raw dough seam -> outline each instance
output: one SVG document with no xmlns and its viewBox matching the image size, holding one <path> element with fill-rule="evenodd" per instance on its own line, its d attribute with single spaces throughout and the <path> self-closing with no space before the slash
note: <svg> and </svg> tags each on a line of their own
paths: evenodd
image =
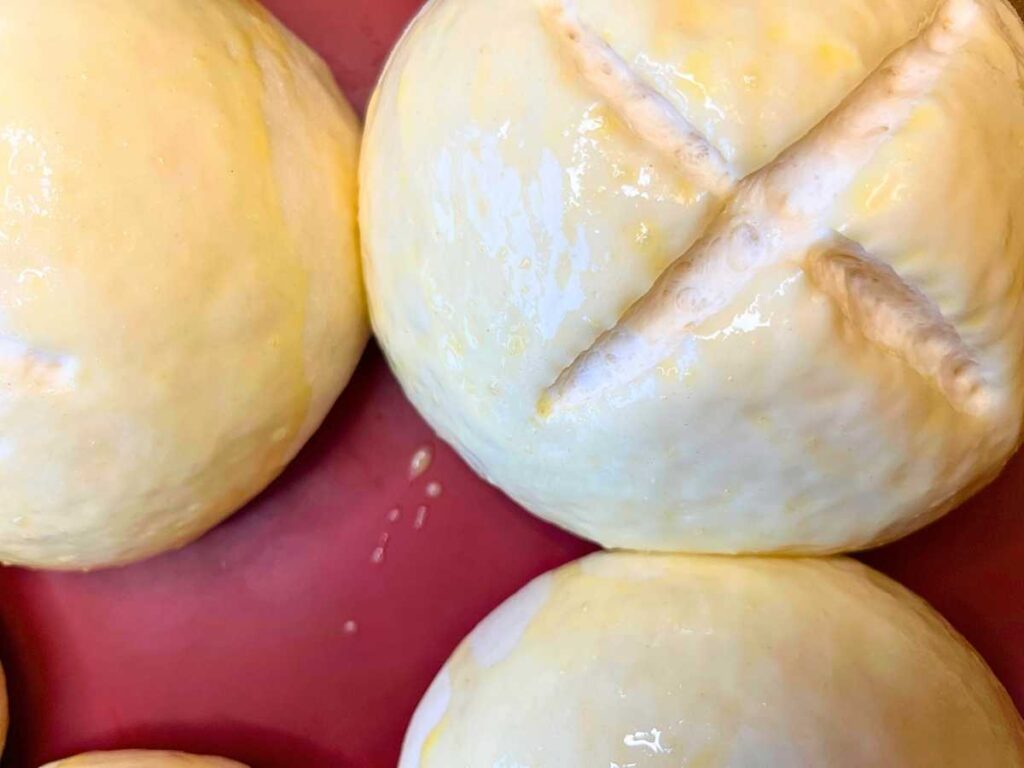
<svg viewBox="0 0 1024 768">
<path fill-rule="evenodd" d="M 71 356 L 52 353 L 30 347 L 12 338 L 0 336 L 0 389 L 13 389 L 20 391 L 27 389 L 46 391 L 62 391 L 70 389 L 74 386 L 78 370 L 77 360 Z"/>
<path fill-rule="evenodd" d="M 821 220 L 890 136 L 907 121 L 918 101 L 933 90 L 953 55 L 970 39 L 984 0 L 943 0 L 933 19 L 918 36 L 894 52 L 818 125 L 769 164 L 739 182 L 723 210 L 691 249 L 671 264 L 643 297 L 627 310 L 618 323 L 578 357 L 541 396 L 537 412 L 545 418 L 557 409 L 579 405 L 611 388 L 632 381 L 671 355 L 690 330 L 725 307 L 760 269 L 788 258 L 799 258 L 808 269 L 806 254 L 831 237 Z M 882 270 L 859 249 L 843 248 L 829 256 L 817 256 L 809 271 L 869 341 L 893 351 L 934 382 L 955 408 L 975 416 L 989 412 L 995 400 L 970 349 L 932 303 L 890 269 Z M 583 37 L 575 45 L 590 44 Z"/>
<path fill-rule="evenodd" d="M 539 0 L 545 19 L 571 55 L 583 79 L 606 102 L 640 139 L 670 160 L 680 172 L 696 181 L 719 197 L 725 197 L 734 186 L 735 180 L 729 164 L 718 149 L 657 91 L 641 79 L 618 53 L 580 20 L 574 0 Z"/>
</svg>

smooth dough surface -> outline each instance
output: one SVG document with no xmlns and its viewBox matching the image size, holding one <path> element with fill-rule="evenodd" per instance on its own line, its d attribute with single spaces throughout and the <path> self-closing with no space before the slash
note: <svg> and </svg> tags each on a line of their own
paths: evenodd
<svg viewBox="0 0 1024 768">
<path fill-rule="evenodd" d="M 799 765 L 839 768 L 959 768 L 1024 766 L 1024 727 L 1008 695 L 973 649 L 924 602 L 884 576 L 850 559 L 801 560 L 600 553 L 541 578 L 486 619 L 451 657 L 419 708 L 408 731 L 399 768 L 605 768 L 792 768 Z"/>
<path fill-rule="evenodd" d="M 434 0 L 416 20 L 393 55 L 370 109 L 360 171 L 363 250 L 374 327 L 406 392 L 434 427 L 483 475 L 540 516 L 607 546 L 662 550 L 823 553 L 864 547 L 901 536 L 944 513 L 994 477 L 1020 442 L 1024 384 L 1024 31 L 1008 4 L 992 0 L 964 48 L 952 57 L 938 84 L 845 192 L 824 223 L 861 245 L 931 299 L 971 348 L 1007 406 L 994 420 L 966 416 L 903 360 L 867 341 L 791 261 L 766 268 L 723 310 L 704 322 L 659 366 L 581 406 L 545 418 L 536 408 L 543 391 L 699 236 L 719 205 L 631 132 L 589 86 L 532 1 Z M 936 0 L 576 0 L 580 18 L 719 149 L 740 178 L 764 166 L 821 120 L 890 53 L 914 37 L 936 10 Z"/>
<path fill-rule="evenodd" d="M 186 543 L 213 526 L 267 486 L 319 425 L 354 369 L 369 334 L 358 254 L 356 196 L 359 126 L 322 62 L 256 3 L 243 0 L 35 0 L 0 5 L 0 510 L 0 560 L 31 566 L 81 568 L 131 561 Z"/>
<path fill-rule="evenodd" d="M 135 750 L 100 752 L 88 753 L 50 763 L 41 768 L 246 768 L 242 764 L 219 757 L 199 756 L 176 752 Z"/>
</svg>

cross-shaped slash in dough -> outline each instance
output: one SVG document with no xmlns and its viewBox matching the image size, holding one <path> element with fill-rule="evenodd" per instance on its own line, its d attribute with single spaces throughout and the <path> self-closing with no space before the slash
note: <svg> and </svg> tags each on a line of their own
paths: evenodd
<svg viewBox="0 0 1024 768">
<path fill-rule="evenodd" d="M 934 383 L 956 409 L 975 416 L 989 414 L 996 404 L 996 394 L 985 380 L 975 355 L 930 299 L 903 281 L 892 269 L 824 226 L 823 218 L 892 133 L 906 122 L 920 98 L 932 91 L 953 55 L 969 40 L 983 12 L 982 0 L 943 0 L 930 24 L 914 39 L 893 53 L 823 121 L 766 167 L 737 182 L 722 154 L 660 95 L 634 73 L 623 59 L 580 20 L 573 0 L 539 0 L 548 25 L 573 58 L 582 77 L 641 139 L 671 160 L 680 171 L 706 185 L 712 193 L 728 199 L 722 211 L 692 248 L 668 267 L 645 296 L 567 368 L 541 398 L 538 409 L 542 417 L 583 403 L 608 390 L 636 379 L 670 355 L 693 328 L 726 306 L 759 269 L 787 258 L 799 259 L 811 282 L 828 296 L 869 341 L 895 354 Z"/>
</svg>

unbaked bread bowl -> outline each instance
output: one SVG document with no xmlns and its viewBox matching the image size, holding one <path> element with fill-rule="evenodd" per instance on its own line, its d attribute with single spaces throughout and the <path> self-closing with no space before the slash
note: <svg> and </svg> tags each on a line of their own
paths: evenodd
<svg viewBox="0 0 1024 768">
<path fill-rule="evenodd" d="M 942 515 L 992 479 L 1021 442 L 1024 379 L 1024 26 L 1004 0 L 530 0 L 433 0 L 410 27 L 390 60 L 370 107 L 361 164 L 361 238 L 374 328 L 405 391 L 431 424 L 484 476 L 534 513 L 609 547 L 715 552 L 826 553 L 863 548 L 897 538 Z"/>
<path fill-rule="evenodd" d="M 648 768 L 792 768 L 812 765 L 833 768 L 1012 768 L 1024 765 L 1024 726 L 1010 698 L 974 650 L 919 598 L 867 567 L 848 559 L 771 559 L 601 553 L 537 579 L 486 618 L 457 649 L 423 699 L 408 729 L 399 768 L 641 766 Z"/>
<path fill-rule="evenodd" d="M 220 521 L 265 487 L 292 458 L 322 420 L 354 369 L 368 335 L 357 242 L 356 184 L 359 126 L 323 63 L 257 3 L 240 0 L 33 0 L 0 6 L 0 450 L 0 561 L 28 566 L 75 569 L 126 563 L 186 544 Z"/>
<path fill-rule="evenodd" d="M 178 752 L 162 751 L 127 750 L 123 751 L 92 752 L 50 763 L 41 768 L 247 768 L 241 764 L 224 758 L 192 755 Z"/>
</svg>

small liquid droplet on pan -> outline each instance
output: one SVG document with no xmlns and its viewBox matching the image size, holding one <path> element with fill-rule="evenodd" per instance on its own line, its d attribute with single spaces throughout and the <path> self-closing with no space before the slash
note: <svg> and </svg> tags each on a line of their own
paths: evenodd
<svg viewBox="0 0 1024 768">
<path fill-rule="evenodd" d="M 427 520 L 428 514 L 428 510 L 426 506 L 421 506 L 417 508 L 413 528 L 419 530 L 423 528 Z"/>
<path fill-rule="evenodd" d="M 433 456 L 433 449 L 429 446 L 423 446 L 416 451 L 410 461 L 409 470 L 409 480 L 414 480 L 423 475 L 429 468 L 432 462 Z"/>
<path fill-rule="evenodd" d="M 378 541 L 378 545 L 373 551 L 371 555 L 371 562 L 375 564 L 380 564 L 384 561 L 388 544 L 390 540 L 390 534 L 385 532 L 380 535 Z"/>
</svg>

